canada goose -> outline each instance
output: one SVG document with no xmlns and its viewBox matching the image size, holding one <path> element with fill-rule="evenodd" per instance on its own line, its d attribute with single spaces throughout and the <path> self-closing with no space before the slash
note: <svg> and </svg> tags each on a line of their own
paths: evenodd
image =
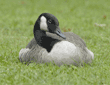
<svg viewBox="0 0 110 85">
<path fill-rule="evenodd" d="M 34 37 L 29 43 L 26 47 L 25 49 L 21 49 L 19 53 L 19 58 L 21 62 L 31 62 L 42 63 L 46 63 L 50 62 L 54 63 L 59 66 L 63 65 L 63 64 L 79 66 L 79 65 L 83 65 L 85 63 L 90 64 L 94 58 L 94 53 L 87 49 L 85 42 L 77 35 L 71 32 L 66 32 L 62 33 L 59 27 L 59 23 L 57 19 L 54 15 L 47 13 L 42 13 L 38 18 L 34 26 L 33 34 L 34 32 Z"/>
</svg>

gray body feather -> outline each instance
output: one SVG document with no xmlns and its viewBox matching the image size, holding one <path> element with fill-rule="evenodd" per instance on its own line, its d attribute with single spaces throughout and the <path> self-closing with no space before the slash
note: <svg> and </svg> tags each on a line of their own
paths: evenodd
<svg viewBox="0 0 110 85">
<path fill-rule="evenodd" d="M 28 44 L 25 49 L 21 49 L 20 53 L 19 54 L 19 58 L 21 62 L 28 62 L 28 63 L 32 62 L 41 63 L 45 63 L 52 62 L 59 66 L 63 64 L 71 65 L 72 64 L 77 66 L 82 65 L 84 64 L 82 63 L 91 63 L 94 58 L 94 54 L 89 50 L 88 50 L 84 41 L 77 35 L 71 32 L 66 32 L 62 33 L 66 36 L 66 40 L 63 39 L 55 34 L 49 33 L 47 31 L 46 35 L 51 37 L 57 39 L 64 41 L 68 41 L 72 43 L 76 46 L 75 52 L 69 53 L 67 57 L 67 54 L 64 53 L 64 55 L 57 56 L 57 58 L 56 57 L 54 53 L 54 55 L 50 55 L 46 50 L 46 49 L 38 45 L 34 37 Z M 60 56 L 62 60 L 59 60 L 58 58 L 60 58 Z M 75 50 L 73 49 L 69 48 L 71 49 L 69 50 Z M 64 58 L 61 57 L 65 56 L 64 57 Z M 63 50 L 62 51 L 63 53 Z"/>
</svg>

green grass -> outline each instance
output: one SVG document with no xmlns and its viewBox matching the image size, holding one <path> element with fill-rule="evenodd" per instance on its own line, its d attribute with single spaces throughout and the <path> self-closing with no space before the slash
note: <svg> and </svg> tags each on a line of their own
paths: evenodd
<svg viewBox="0 0 110 85">
<path fill-rule="evenodd" d="M 109 26 L 110 20 L 110 1 L 108 0 L 79 0 L 81 1 L 75 0 L 44 0 L 46 1 L 40 0 L 0 0 L 0 85 L 44 85 L 42 84 L 50 85 L 110 85 L 110 24 Z M 59 66 L 54 66 L 50 64 L 48 66 L 44 64 L 40 64 L 36 65 L 37 64 L 33 63 L 27 66 L 27 65 L 21 63 L 18 58 L 20 49 L 25 48 L 28 43 L 33 37 L 33 27 L 36 20 L 40 14 L 46 12 L 47 12 L 52 14 L 56 16 L 58 19 L 60 23 L 60 27 L 62 31 L 68 30 L 69 28 L 73 32 L 81 37 L 86 43 L 88 48 L 94 53 L 95 57 L 95 58 L 91 66 L 87 65 L 84 67 L 77 67 L 71 66 L 72 67 L 65 66 L 57 67 Z M 106 24 L 106 26 L 104 27 L 99 27 L 94 25 L 95 23 L 102 24 Z M 72 68 L 74 67 L 74 71 Z"/>
</svg>

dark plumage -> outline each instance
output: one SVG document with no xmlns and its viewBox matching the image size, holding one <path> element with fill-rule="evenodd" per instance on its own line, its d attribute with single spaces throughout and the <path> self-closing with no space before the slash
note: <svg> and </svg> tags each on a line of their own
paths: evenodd
<svg viewBox="0 0 110 85">
<path fill-rule="evenodd" d="M 59 26 L 59 23 L 57 19 L 54 15 L 47 13 L 42 13 L 38 18 L 34 26 L 34 31 L 33 29 L 34 35 L 34 37 L 29 43 L 26 47 L 25 49 L 21 49 L 21 51 L 19 53 L 19 58 L 21 62 L 29 62 L 33 61 L 37 63 L 44 63 L 53 62 L 57 65 L 59 66 L 65 64 L 70 65 L 72 64 L 77 66 L 79 65 L 83 65 L 83 61 L 85 63 L 91 63 L 94 58 L 94 54 L 89 50 L 88 50 L 84 41 L 77 35 L 71 32 L 67 32 L 61 33 Z"/>
</svg>

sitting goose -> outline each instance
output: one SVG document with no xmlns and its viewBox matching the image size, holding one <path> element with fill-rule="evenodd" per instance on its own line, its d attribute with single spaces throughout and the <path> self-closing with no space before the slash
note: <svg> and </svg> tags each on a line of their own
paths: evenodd
<svg viewBox="0 0 110 85">
<path fill-rule="evenodd" d="M 25 49 L 21 49 L 19 53 L 19 58 L 21 62 L 26 62 L 31 63 L 29 62 L 44 63 L 48 63 L 50 62 L 55 64 L 59 66 L 63 65 L 64 64 L 69 65 L 73 65 L 77 66 L 82 65 L 85 63 L 90 64 L 94 58 L 94 54 L 87 48 L 85 42 L 77 35 L 71 32 L 66 32 L 62 33 L 59 27 L 59 23 L 57 19 L 54 15 L 47 13 L 42 13 L 38 18 L 34 26 L 34 31 L 33 29 L 34 37 L 29 43 L 26 47 Z"/>
</svg>

